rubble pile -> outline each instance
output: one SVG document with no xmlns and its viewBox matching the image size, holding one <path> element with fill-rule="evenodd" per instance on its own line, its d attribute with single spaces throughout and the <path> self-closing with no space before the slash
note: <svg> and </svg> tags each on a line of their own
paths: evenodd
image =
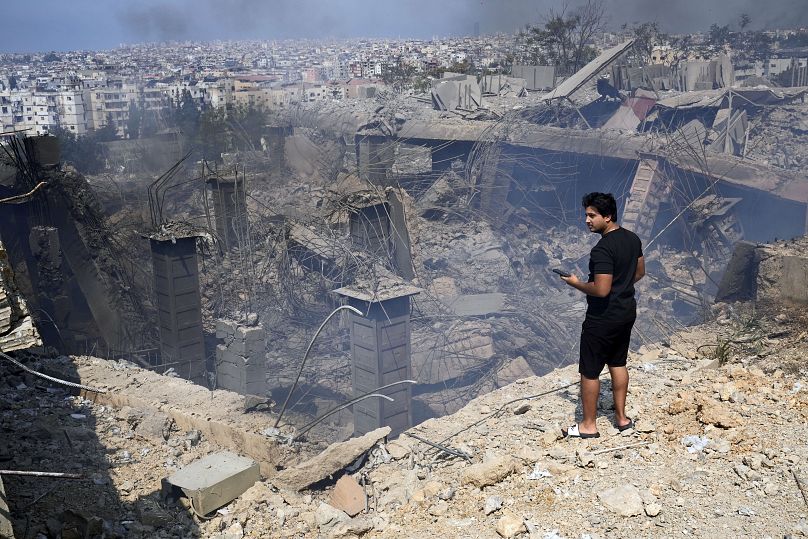
<svg viewBox="0 0 808 539">
<path fill-rule="evenodd" d="M 8 260 L 8 255 L 1 241 L 0 244 L 0 351 L 8 352 L 20 349 L 24 349 L 41 344 L 37 330 L 26 303 L 16 286 L 13 273 Z"/>
<path fill-rule="evenodd" d="M 192 517 L 187 507 L 162 499 L 159 482 L 177 468 L 222 449 L 199 431 L 187 431 L 135 408 L 94 404 L 1 363 L 4 382 L 2 432 L 29 432 L 37 435 L 11 438 L 1 457 L 6 468 L 82 473 L 83 481 L 4 477 L 17 529 L 39 530 L 46 538 L 87 529 L 90 537 L 163 537 L 197 535 L 204 537 L 395 537 L 407 536 L 510 537 L 652 536 L 719 536 L 808 533 L 808 509 L 799 490 L 808 475 L 806 446 L 798 441 L 808 436 L 808 383 L 805 366 L 798 359 L 808 352 L 805 315 L 796 309 L 756 310 L 752 304 L 717 304 L 712 322 L 674 334 L 667 343 L 643 347 L 629 358 L 632 381 L 627 406 L 636 428 L 620 433 L 612 425 L 609 383 L 605 381 L 599 407 L 601 439 L 572 441 L 561 438 L 560 429 L 576 416 L 577 376 L 574 365 L 521 380 L 477 398 L 451 416 L 428 420 L 395 439 L 362 445 L 359 438 L 351 441 L 365 457 L 338 460 L 349 450 L 338 445 L 315 459 L 312 446 L 278 464 L 307 479 L 303 488 L 286 485 L 281 475 L 267 477 L 205 521 Z M 107 362 L 80 361 L 83 376 Z M 139 368 L 120 364 L 126 377 L 143 377 Z M 107 387 L 116 392 L 117 381 Z"/>
<path fill-rule="evenodd" d="M 786 313 L 756 319 L 757 329 L 750 328 L 745 314 L 720 306 L 715 321 L 675 336 L 669 344 L 644 348 L 630 359 L 633 380 L 629 397 L 629 415 L 636 419 L 636 428 L 620 434 L 611 424 L 608 383 L 600 403 L 599 441 L 569 441 L 561 438 L 560 427 L 573 418 L 577 396 L 575 368 L 562 368 L 545 376 L 524 379 L 475 400 L 454 415 L 425 422 L 409 432 L 470 457 L 468 462 L 405 435 L 386 444 L 389 463 L 367 462 L 364 467 L 346 474 L 365 486 L 368 510 L 353 517 L 340 510 L 334 486 L 291 498 L 282 490 L 275 496 L 278 506 L 235 504 L 237 515 L 223 518 L 206 529 L 208 533 L 223 532 L 236 521 L 257 513 L 282 536 L 375 537 L 428 536 L 461 537 L 576 537 L 606 535 L 669 537 L 673 535 L 717 536 L 808 533 L 808 512 L 795 477 L 805 481 L 806 447 L 797 441 L 805 436 L 808 407 L 804 369 L 783 371 L 772 355 L 803 355 L 808 342 L 799 321 L 785 321 Z M 725 362 L 713 361 L 710 345 L 718 337 L 749 343 L 758 342 L 758 332 L 781 335 L 753 357 L 738 347 Z"/>
<path fill-rule="evenodd" d="M 746 155 L 750 158 L 788 170 L 803 171 L 808 163 L 808 158 L 805 148 L 808 143 L 808 105 L 802 104 L 768 108 L 763 110 L 757 120 L 753 121 L 749 133 L 749 140 Z"/>
</svg>

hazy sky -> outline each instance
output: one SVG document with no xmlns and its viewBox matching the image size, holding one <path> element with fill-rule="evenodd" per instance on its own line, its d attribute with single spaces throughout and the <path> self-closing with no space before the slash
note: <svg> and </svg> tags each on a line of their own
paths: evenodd
<svg viewBox="0 0 808 539">
<path fill-rule="evenodd" d="M 405 37 L 428 38 L 433 36 L 470 35 L 478 21 L 481 33 L 512 32 L 530 22 L 540 21 L 549 8 L 563 5 L 560 0 L 3 0 L 0 40 L 0 50 L 23 52 L 35 51 L 113 48 L 122 43 L 172 40 L 265 39 L 336 37 Z M 752 28 L 808 26 L 808 0 L 607 0 L 611 26 L 616 28 L 625 22 L 657 20 L 667 32 L 692 32 L 706 30 L 711 23 L 732 24 L 743 11 L 752 15 Z M 569 0 L 572 7 L 581 1 Z"/>
</svg>

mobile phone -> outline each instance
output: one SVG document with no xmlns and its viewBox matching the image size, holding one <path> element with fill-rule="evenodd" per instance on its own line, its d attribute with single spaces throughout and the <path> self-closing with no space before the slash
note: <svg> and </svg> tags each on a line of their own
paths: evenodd
<svg viewBox="0 0 808 539">
<path fill-rule="evenodd" d="M 570 277 L 571 275 L 571 273 L 558 269 L 552 269 L 553 272 L 563 277 Z"/>
</svg>

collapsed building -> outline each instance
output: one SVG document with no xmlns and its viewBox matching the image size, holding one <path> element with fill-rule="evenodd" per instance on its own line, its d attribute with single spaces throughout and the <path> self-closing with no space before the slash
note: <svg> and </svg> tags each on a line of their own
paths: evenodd
<svg viewBox="0 0 808 539">
<path fill-rule="evenodd" d="M 428 96 L 407 99 L 380 94 L 371 100 L 313 103 L 289 111 L 265 129 L 260 150 L 224 156 L 219 164 L 208 163 L 179 145 L 152 145 L 150 160 L 137 175 L 85 177 L 61 159 L 52 137 L 8 138 L 0 183 L 0 232 L 8 262 L 0 261 L 7 290 L 0 298 L 1 351 L 37 347 L 46 355 L 93 356 L 189 380 L 207 390 L 235 392 L 263 415 L 249 427 L 262 435 L 228 447 L 265 461 L 260 472 L 273 475 L 284 459 L 264 447 L 282 440 L 316 443 L 370 435 L 383 428 L 396 435 L 429 418 L 455 412 L 474 398 L 515 381 L 574 362 L 584 303 L 550 272 L 556 267 L 583 274 L 593 241 L 580 227 L 580 195 L 593 191 L 613 192 L 619 203 L 620 222 L 643 239 L 649 279 L 641 284 L 635 347 L 664 339 L 676 328 L 699 320 L 714 298 L 742 294 L 720 280 L 738 242 L 764 243 L 808 233 L 808 189 L 799 155 L 767 159 L 761 148 L 780 126 L 768 121 L 784 111 L 805 117 L 805 88 L 716 88 L 681 92 L 664 90 L 647 73 L 625 85 L 599 78 L 632 44 L 628 42 L 607 51 L 545 95 L 547 73 L 523 65 L 513 77 L 483 79 L 449 73 L 433 85 Z M 112 151 L 114 162 L 128 159 L 122 140 Z M 176 414 L 172 421 L 201 428 L 195 419 Z"/>
</svg>

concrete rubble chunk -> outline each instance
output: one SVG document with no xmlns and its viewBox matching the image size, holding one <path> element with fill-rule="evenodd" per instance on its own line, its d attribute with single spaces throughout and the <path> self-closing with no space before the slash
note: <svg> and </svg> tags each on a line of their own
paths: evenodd
<svg viewBox="0 0 808 539">
<path fill-rule="evenodd" d="M 316 523 L 321 533 L 326 533 L 340 523 L 349 521 L 350 517 L 342 511 L 322 501 L 315 512 Z"/>
<path fill-rule="evenodd" d="M 253 460 L 228 452 L 222 452 L 209 455 L 198 460 L 179 470 L 167 479 L 168 483 L 181 489 L 190 500 L 196 513 L 204 515 L 218 509 L 236 498 L 253 486 L 260 476 L 258 464 Z"/>
<path fill-rule="evenodd" d="M 366 517 L 359 517 L 343 522 L 338 523 L 331 531 L 329 535 L 331 537 L 347 537 L 351 538 L 356 537 L 360 537 L 374 529 L 374 523 Z"/>
<path fill-rule="evenodd" d="M 518 466 L 518 461 L 514 458 L 510 456 L 502 456 L 491 460 L 470 466 L 463 474 L 462 479 L 462 485 L 471 485 L 482 488 L 496 484 L 500 482 L 515 471 Z"/>
<path fill-rule="evenodd" d="M 486 500 L 484 507 L 484 512 L 487 516 L 501 509 L 503 501 L 501 496 L 494 495 L 496 496 L 489 496 Z"/>
<path fill-rule="evenodd" d="M 655 517 L 660 514 L 662 510 L 662 506 L 657 502 L 653 502 L 646 505 L 644 509 L 647 516 L 651 517 Z"/>
<path fill-rule="evenodd" d="M 641 515 L 644 511 L 643 501 L 639 491 L 635 486 L 628 484 L 624 484 L 613 488 L 604 490 L 597 494 L 602 505 L 611 511 L 621 516 L 626 517 Z"/>
<path fill-rule="evenodd" d="M 371 448 L 380 440 L 386 437 L 390 432 L 390 427 L 381 427 L 362 436 L 345 441 L 333 444 L 316 456 L 291 468 L 279 472 L 273 481 L 276 485 L 291 490 L 302 490 L 330 476 L 346 467 Z"/>
<path fill-rule="evenodd" d="M 726 429 L 736 427 L 741 425 L 742 421 L 739 415 L 728 408 L 728 406 L 715 401 L 707 401 L 699 406 L 697 417 L 702 424 L 715 426 Z"/>
<path fill-rule="evenodd" d="M 339 479 L 331 495 L 330 502 L 331 505 L 343 511 L 352 517 L 363 511 L 366 505 L 366 495 L 363 489 L 352 476 L 346 474 Z"/>
<path fill-rule="evenodd" d="M 511 511 L 507 510 L 503 512 L 503 516 L 497 521 L 496 528 L 496 532 L 502 537 L 508 539 L 527 531 L 523 519 Z"/>
</svg>

